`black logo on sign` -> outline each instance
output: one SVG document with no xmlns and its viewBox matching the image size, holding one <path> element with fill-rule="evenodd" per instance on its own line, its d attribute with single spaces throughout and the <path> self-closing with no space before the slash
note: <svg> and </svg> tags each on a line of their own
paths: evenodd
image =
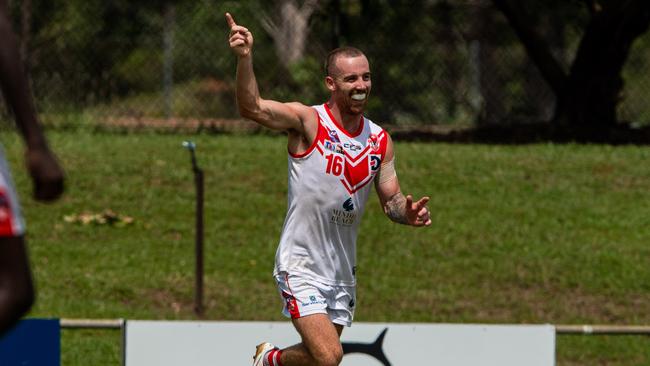
<svg viewBox="0 0 650 366">
<path fill-rule="evenodd" d="M 381 362 L 385 366 L 391 366 L 391 364 L 386 357 L 383 350 L 383 344 L 384 338 L 388 328 L 385 328 L 380 334 L 376 340 L 372 343 L 342 342 L 342 345 L 344 354 L 356 353 L 360 353 L 368 355 L 376 359 Z"/>
</svg>

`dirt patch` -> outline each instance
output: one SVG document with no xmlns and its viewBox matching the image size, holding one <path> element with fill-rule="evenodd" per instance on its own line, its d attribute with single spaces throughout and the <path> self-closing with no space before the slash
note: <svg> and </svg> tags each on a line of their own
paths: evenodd
<svg viewBox="0 0 650 366">
<path fill-rule="evenodd" d="M 280 304 L 279 297 L 275 296 L 275 290 L 270 281 L 258 282 L 252 282 L 244 284 L 236 283 L 230 283 L 224 278 L 217 280 L 206 275 L 204 279 L 203 308 L 204 312 L 203 318 L 217 320 L 234 320 L 238 319 L 257 320 L 268 320 L 268 313 L 259 309 L 273 309 L 275 314 Z M 196 318 L 194 292 L 194 279 L 189 277 L 183 278 L 176 276 L 170 276 L 163 288 L 151 288 L 143 291 L 143 297 L 152 311 L 153 317 L 169 318 L 192 319 Z M 253 296 L 250 294 L 263 294 Z M 253 298 L 253 303 L 249 300 Z"/>
<path fill-rule="evenodd" d="M 457 298 L 440 298 L 443 294 L 431 296 L 431 291 L 419 291 L 406 302 L 398 301 L 403 311 L 415 311 L 411 308 L 416 304 L 420 311 L 429 312 L 436 319 L 451 321 L 458 319 L 492 323 L 497 322 L 569 324 L 581 323 L 598 324 L 650 324 L 650 315 L 644 310 L 650 302 L 650 294 L 641 293 L 623 297 L 610 296 L 590 293 L 585 290 L 549 289 L 541 288 L 495 288 L 479 293 L 464 293 Z"/>
</svg>

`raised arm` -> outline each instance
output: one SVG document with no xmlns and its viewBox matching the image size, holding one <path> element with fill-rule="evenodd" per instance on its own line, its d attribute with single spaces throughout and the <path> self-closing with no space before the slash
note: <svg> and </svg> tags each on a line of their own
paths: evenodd
<svg viewBox="0 0 650 366">
<path fill-rule="evenodd" d="M 50 201 L 56 199 L 62 194 L 64 187 L 64 173 L 56 158 L 49 148 L 36 114 L 31 93 L 18 51 L 17 41 L 10 22 L 8 5 L 6 0 L 0 0 L 0 84 L 9 109 L 14 113 L 16 124 L 26 146 L 25 160 L 34 184 L 34 198 L 43 201 Z"/>
<path fill-rule="evenodd" d="M 388 134 L 388 142 L 385 156 L 375 181 L 375 187 L 385 213 L 394 222 L 407 225 L 418 226 L 427 226 L 431 225 L 430 213 L 426 205 L 429 200 L 426 196 L 413 203 L 412 195 L 404 196 L 401 191 L 399 183 L 394 166 L 394 156 L 393 143 Z"/>
<path fill-rule="evenodd" d="M 302 135 L 309 134 L 308 127 L 305 122 L 315 119 L 315 113 L 311 108 L 299 103 L 283 103 L 261 98 L 254 72 L 252 56 L 253 38 L 252 34 L 246 27 L 236 24 L 231 14 L 226 13 L 226 19 L 230 28 L 229 39 L 230 47 L 238 58 L 236 80 L 236 95 L 239 111 L 241 116 L 252 120 L 266 127 L 276 130 L 294 131 Z"/>
</svg>

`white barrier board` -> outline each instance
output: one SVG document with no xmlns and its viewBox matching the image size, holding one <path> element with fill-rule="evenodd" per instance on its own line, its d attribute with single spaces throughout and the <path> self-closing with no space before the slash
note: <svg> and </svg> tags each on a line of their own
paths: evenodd
<svg viewBox="0 0 650 366">
<path fill-rule="evenodd" d="M 555 366 L 555 328 L 551 325 L 510 325 L 387 323 L 354 323 L 352 327 L 344 329 L 341 339 L 346 352 L 341 366 L 384 366 L 425 365 L 448 366 Z M 299 342 L 299 337 L 290 322 L 220 322 L 178 321 L 127 321 L 125 325 L 124 354 L 125 366 L 181 366 L 250 365 L 255 346 L 263 341 L 269 341 L 282 348 Z"/>
</svg>

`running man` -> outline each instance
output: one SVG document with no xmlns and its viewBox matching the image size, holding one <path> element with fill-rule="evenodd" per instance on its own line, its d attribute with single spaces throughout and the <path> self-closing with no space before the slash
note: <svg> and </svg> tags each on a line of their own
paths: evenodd
<svg viewBox="0 0 650 366">
<path fill-rule="evenodd" d="M 19 54 L 16 37 L 12 29 L 7 1 L 0 0 L 0 84 L 9 110 L 13 112 L 17 126 L 26 145 L 26 164 L 34 184 L 34 198 L 41 201 L 51 201 L 57 199 L 63 191 L 63 171 L 48 146 L 38 121 L 26 77 Z M 35 297 L 24 235 L 24 223 L 8 166 L 2 151 L 0 151 L 0 337 L 15 325 L 20 318 L 30 309 Z"/>
<path fill-rule="evenodd" d="M 394 166 L 393 144 L 387 132 L 362 115 L 371 90 L 371 75 L 368 59 L 359 49 L 348 47 L 335 49 L 327 56 L 325 83 L 331 94 L 327 103 L 315 106 L 306 106 L 298 102 L 284 103 L 261 98 L 253 69 L 252 51 L 254 38 L 248 29 L 236 24 L 232 16 L 226 12 L 226 19 L 230 28 L 229 45 L 237 57 L 236 94 L 240 115 L 267 127 L 288 132 L 288 209 L 275 261 L 274 276 L 285 305 L 283 313 L 289 317 L 302 339 L 301 343 L 282 349 L 265 342 L 258 346 L 253 361 L 254 366 L 339 365 L 343 356 L 340 336 L 344 326 L 351 326 L 355 307 L 356 243 L 358 226 L 373 182 L 385 213 L 392 221 L 413 226 L 427 226 L 431 224 L 426 197 L 414 202 L 410 195 L 405 197 L 401 192 Z"/>
</svg>

